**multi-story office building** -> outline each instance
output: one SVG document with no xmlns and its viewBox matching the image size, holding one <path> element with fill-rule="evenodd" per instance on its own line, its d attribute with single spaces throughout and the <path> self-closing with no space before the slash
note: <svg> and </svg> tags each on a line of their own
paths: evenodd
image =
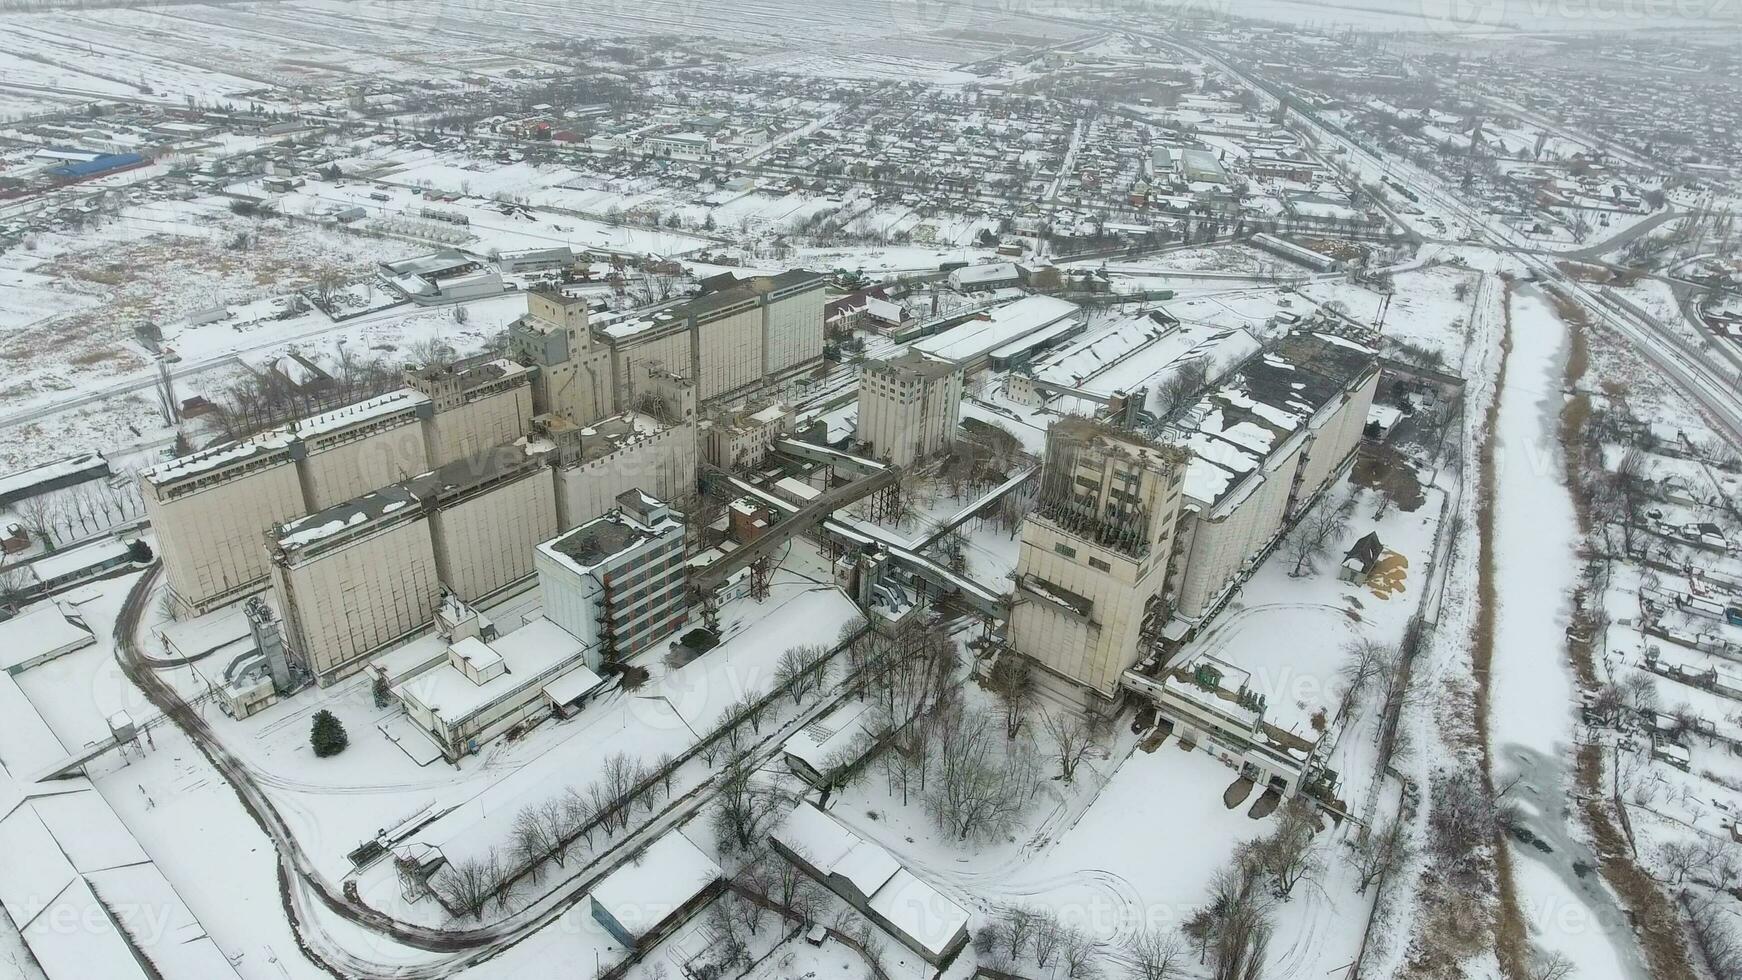
<svg viewBox="0 0 1742 980">
<path fill-rule="evenodd" d="M 862 450 L 904 468 L 944 450 L 954 443 L 960 419 L 964 372 L 956 363 L 911 350 L 893 358 L 866 361 L 861 370 L 857 422 L 857 440 Z"/>
<path fill-rule="evenodd" d="M 1093 420 L 1068 416 L 1055 422 L 1049 432 L 1037 504 L 1023 523 L 1009 633 L 1010 646 L 1052 673 L 1103 696 L 1112 696 L 1121 674 L 1139 658 L 1141 630 L 1159 611 L 1154 607 L 1164 585 L 1181 501 L 1181 489 L 1188 460 L 1184 451 Z"/>
<path fill-rule="evenodd" d="M 684 517 L 661 501 L 634 489 L 618 497 L 619 508 L 538 546 L 535 558 L 546 616 L 589 646 L 589 663 L 596 671 L 601 663 L 619 661 L 640 653 L 682 625 L 687 613 Z"/>
</svg>

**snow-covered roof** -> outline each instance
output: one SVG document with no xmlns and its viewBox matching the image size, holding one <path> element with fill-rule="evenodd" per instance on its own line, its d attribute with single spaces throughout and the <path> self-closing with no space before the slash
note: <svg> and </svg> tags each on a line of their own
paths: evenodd
<svg viewBox="0 0 1742 980">
<path fill-rule="evenodd" d="M 800 802 L 773 832 L 773 838 L 824 875 L 838 875 L 849 882 L 865 897 L 870 898 L 900 870 L 900 864 L 881 847 L 862 838 L 832 817 L 808 803 Z"/>
<path fill-rule="evenodd" d="M 1054 297 L 1042 296 L 1028 296 L 1014 302 L 991 309 L 980 318 L 973 319 L 944 332 L 915 342 L 912 349 L 959 363 L 971 362 L 999 348 L 1049 327 L 1079 312 L 1077 305 Z"/>
<path fill-rule="evenodd" d="M 678 830 L 672 830 L 649 845 L 595 885 L 590 896 L 592 901 L 626 931 L 637 938 L 657 927 L 667 918 L 693 900 L 722 874 L 720 867 Z"/>
<path fill-rule="evenodd" d="M 935 956 L 946 954 L 956 936 L 960 935 L 969 918 L 966 911 L 906 869 L 901 869 L 871 899 L 869 908 Z"/>
<path fill-rule="evenodd" d="M 864 724 L 864 714 L 868 706 L 862 701 L 850 701 L 811 723 L 790 737 L 783 745 L 783 752 L 802 761 L 818 773 L 824 772 L 850 747 L 861 744 L 860 753 L 868 746 L 871 736 Z"/>
<path fill-rule="evenodd" d="M 941 957 L 966 926 L 967 911 L 901 866 L 885 849 L 862 838 L 828 814 L 807 803 L 800 802 L 772 834 L 779 843 L 821 873 L 845 879 L 867 899 L 870 908 L 896 929 L 931 953 Z"/>
<path fill-rule="evenodd" d="M 401 681 L 393 690 L 399 697 L 417 702 L 451 726 L 488 706 L 524 692 L 528 685 L 537 684 L 542 676 L 565 664 L 581 664 L 587 644 L 550 620 L 540 616 L 487 644 L 476 638 L 462 639 L 449 649 L 483 673 L 499 662 L 507 669 L 483 683 L 475 683 L 450 660 Z"/>
<path fill-rule="evenodd" d="M 1192 453 L 1183 493 L 1206 512 L 1230 500 L 1246 481 L 1269 461 L 1286 453 L 1355 380 L 1375 367 L 1376 353 L 1351 341 L 1320 334 L 1293 334 L 1246 361 L 1240 370 L 1203 396 L 1195 405 L 1181 413 L 1174 424 L 1178 440 Z"/>
<path fill-rule="evenodd" d="M 959 284 L 968 285 L 991 281 L 1013 279 L 1017 277 L 1017 268 L 1014 262 L 996 262 L 969 266 L 955 270 L 951 275 Z"/>
<path fill-rule="evenodd" d="M 21 664 L 46 656 L 69 651 L 95 642 L 92 632 L 82 624 L 71 620 L 52 601 L 0 623 L 0 671 L 11 671 Z"/>
<path fill-rule="evenodd" d="M 297 436 L 307 438 L 342 430 L 385 416 L 411 409 L 430 400 L 427 396 L 411 388 L 401 388 L 369 399 L 312 416 L 293 423 L 292 428 Z"/>
</svg>

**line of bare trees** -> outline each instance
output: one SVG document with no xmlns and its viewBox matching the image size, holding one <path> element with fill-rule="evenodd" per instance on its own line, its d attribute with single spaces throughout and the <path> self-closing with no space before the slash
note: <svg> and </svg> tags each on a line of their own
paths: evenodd
<svg viewBox="0 0 1742 980">
<path fill-rule="evenodd" d="M 136 479 L 130 474 L 111 480 L 89 482 L 59 491 L 35 496 L 19 502 L 14 509 L 23 528 L 50 551 L 77 539 L 99 533 L 119 524 L 142 517 L 144 510 Z"/>
<path fill-rule="evenodd" d="M 998 910 L 996 917 L 971 936 L 978 963 L 1001 972 L 1035 967 L 1072 980 L 1093 980 L 1103 975 L 1112 949 L 1080 927 L 1064 923 L 1051 911 L 1013 904 Z M 1174 934 L 1146 928 L 1139 931 L 1122 947 L 1127 975 L 1137 980 L 1173 980 L 1184 975 L 1186 952 L 1183 942 Z"/>
<path fill-rule="evenodd" d="M 751 781 L 757 766 L 751 755 L 754 741 L 780 700 L 792 696 L 795 706 L 826 691 L 833 651 L 819 646 L 796 647 L 783 656 L 774 688 L 762 696 L 747 695 L 724 709 L 715 727 L 681 756 L 663 755 L 651 766 L 620 752 L 608 758 L 593 783 L 527 806 L 514 817 L 506 850 L 445 865 L 428 880 L 428 889 L 454 914 L 479 917 L 492 899 L 505 909 L 515 886 L 523 877 L 538 883 L 549 863 L 561 868 L 580 845 L 592 853 L 629 832 L 636 811 L 650 817 L 672 796 L 677 769 L 698 754 L 711 766 L 723 755 L 727 760 L 712 821 L 724 851 L 746 850 L 764 838 L 791 801 Z M 842 627 L 842 642 L 848 644 L 865 629 L 862 619 Z"/>
</svg>

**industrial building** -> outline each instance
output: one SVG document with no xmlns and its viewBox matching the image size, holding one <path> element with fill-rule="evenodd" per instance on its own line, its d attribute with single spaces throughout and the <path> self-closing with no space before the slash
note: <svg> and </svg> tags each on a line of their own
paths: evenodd
<svg viewBox="0 0 1742 980">
<path fill-rule="evenodd" d="M 684 515 L 637 489 L 620 494 L 617 509 L 537 546 L 535 560 L 546 616 L 594 651 L 592 666 L 621 661 L 652 646 L 681 626 L 688 613 Z"/>
<path fill-rule="evenodd" d="M 864 452 L 905 468 L 945 450 L 955 442 L 963 394 L 964 372 L 958 363 L 909 349 L 894 358 L 871 360 L 862 365 L 859 391 L 856 440 Z"/>
<path fill-rule="evenodd" d="M 467 602 L 491 597 L 530 577 L 532 547 L 557 531 L 554 477 L 547 460 L 521 443 L 510 443 L 277 526 L 267 534 L 272 578 L 282 615 L 288 652 L 323 686 L 359 668 L 363 660 L 428 628 L 445 588 Z"/>
<path fill-rule="evenodd" d="M 951 329 L 915 342 L 911 349 L 951 362 L 969 374 L 987 366 L 1002 367 L 1048 345 L 1058 342 L 1083 331 L 1083 311 L 1075 304 L 1049 296 L 1029 296 L 983 312 Z"/>
<path fill-rule="evenodd" d="M 1205 381 L 1219 378 L 1259 351 L 1260 344 L 1247 330 L 1183 322 L 1159 308 L 1135 313 L 1091 334 L 1071 339 L 1012 370 L 1004 379 L 1004 396 L 1017 404 L 1035 408 L 1046 405 L 1068 414 L 1091 414 L 1105 407 L 1113 414 L 1132 408 L 1156 414 L 1166 413 L 1172 406 L 1164 404 L 1164 394 L 1170 382 L 1191 367 L 1200 367 Z"/>
<path fill-rule="evenodd" d="M 461 620 L 462 627 L 435 643 L 421 642 L 407 648 L 406 654 L 422 654 L 400 670 L 390 689 L 419 729 L 429 735 L 450 762 L 477 751 L 484 743 L 516 726 L 573 710 L 604 683 L 589 664 L 589 648 L 582 641 L 544 617 L 536 617 L 506 635 L 485 637 L 475 614 Z"/>
<path fill-rule="evenodd" d="M 509 354 L 517 361 L 538 368 L 532 387 L 534 411 L 539 414 L 559 414 L 582 426 L 614 413 L 618 403 L 612 379 L 611 350 L 602 343 L 595 343 L 589 328 L 589 307 L 587 298 L 567 295 L 553 287 L 540 287 L 527 291 L 528 312 L 509 326 Z"/>
<path fill-rule="evenodd" d="M 863 838 L 809 802 L 799 802 L 773 830 L 769 840 L 776 852 L 870 919 L 883 930 L 932 965 L 940 967 L 950 963 L 967 943 L 968 914 L 962 907 L 907 870 L 883 848 Z"/>
<path fill-rule="evenodd" d="M 180 618 L 203 613 L 267 586 L 267 563 L 260 532 L 376 489 L 527 435 L 531 416 L 530 370 L 512 361 L 485 358 L 406 373 L 407 388 L 305 419 L 245 441 L 213 447 L 162 464 L 141 476 L 142 498 L 158 539 L 175 614 Z"/>
<path fill-rule="evenodd" d="M 676 828 L 644 847 L 635 857 L 598 881 L 589 892 L 590 915 L 614 938 L 631 950 L 651 946 L 687 920 L 717 895 L 725 878 L 720 867 Z"/>
<path fill-rule="evenodd" d="M 704 403 L 821 363 L 824 337 L 823 311 L 826 277 L 802 269 L 740 280 L 729 273 L 703 280 L 698 296 L 646 312 L 635 313 L 593 325 L 593 336 L 610 350 L 617 405 L 632 405 L 640 374 L 653 364 L 688 378 L 695 384 L 697 398 Z"/>
<path fill-rule="evenodd" d="M 714 412 L 701 422 L 699 434 L 703 458 L 709 465 L 728 470 L 753 469 L 761 467 L 768 453 L 776 441 L 791 434 L 795 426 L 795 415 L 790 407 L 778 402 L 768 402 L 730 411 Z"/>
<path fill-rule="evenodd" d="M 1023 521 L 1008 644 L 1052 673 L 1102 696 L 1113 696 L 1121 675 L 1140 655 L 1139 637 L 1164 587 L 1188 460 L 1185 451 L 1085 417 L 1066 416 L 1050 428 L 1036 506 Z"/>
<path fill-rule="evenodd" d="M 396 261 L 379 263 L 379 272 L 394 289 L 418 305 L 435 305 L 499 295 L 505 290 L 501 273 L 488 267 L 480 260 L 453 249 L 445 249 L 431 254 Z"/>
<path fill-rule="evenodd" d="M 1340 337 L 1302 332 L 1281 339 L 1178 415 L 1169 432 L 1193 457 L 1187 469 L 1176 559 L 1169 586 L 1173 619 L 1169 633 L 1181 635 L 1215 609 L 1242 577 L 1270 549 L 1297 515 L 1335 476 L 1358 449 L 1379 375 L 1376 352 Z"/>
</svg>

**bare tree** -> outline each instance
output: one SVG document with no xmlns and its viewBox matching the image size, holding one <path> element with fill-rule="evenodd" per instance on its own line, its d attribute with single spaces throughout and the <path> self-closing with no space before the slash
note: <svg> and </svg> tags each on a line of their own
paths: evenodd
<svg viewBox="0 0 1742 980">
<path fill-rule="evenodd" d="M 39 542 L 46 550 L 53 551 L 56 545 L 53 535 L 53 527 L 60 510 L 51 495 L 40 495 L 20 501 L 14 508 L 25 530 L 38 538 Z"/>
<path fill-rule="evenodd" d="M 1084 757 L 1099 745 L 1100 739 L 1097 722 L 1087 716 L 1064 712 L 1054 713 L 1044 711 L 1040 712 L 1043 727 L 1052 740 L 1062 779 L 1067 785 L 1073 781 L 1075 772 Z"/>
<path fill-rule="evenodd" d="M 462 914 L 479 918 L 500 878 L 499 861 L 493 849 L 485 859 L 472 859 L 444 866 L 431 880 L 430 885 L 446 906 Z"/>
<path fill-rule="evenodd" d="M 1573 975 L 1576 964 L 1562 952 L 1538 950 L 1530 957 L 1525 974 L 1527 980 L 1564 980 Z"/>
<path fill-rule="evenodd" d="M 1060 950 L 1065 938 L 1065 928 L 1055 916 L 1045 913 L 1038 913 L 1035 919 L 1031 943 L 1036 963 L 1043 968 L 1048 966 Z"/>
<path fill-rule="evenodd" d="M 562 839 L 541 816 L 542 804 L 532 804 L 515 815 L 511 830 L 511 837 L 515 856 L 525 867 L 537 868 L 548 857 L 554 857 L 558 842 Z"/>
<path fill-rule="evenodd" d="M 1666 868 L 1673 873 L 1672 885 L 1681 885 L 1690 871 L 1701 864 L 1701 850 L 1695 845 L 1684 841 L 1673 840 L 1662 843 L 1657 849 L 1657 856 Z"/>
<path fill-rule="evenodd" d="M 1289 573 L 1297 578 L 1314 570 L 1314 559 L 1321 555 L 1347 530 L 1353 498 L 1349 497 L 1332 506 L 1330 501 L 1322 501 L 1298 523 L 1285 541 L 1288 557 L 1294 563 Z"/>
<path fill-rule="evenodd" d="M 1135 980 L 1173 980 L 1183 976 L 1186 965 L 1186 951 L 1179 935 L 1146 926 L 1131 936 L 1125 947 L 1128 963 L 1128 973 Z"/>
<path fill-rule="evenodd" d="M 774 787 L 757 785 L 753 779 L 756 769 L 754 761 L 741 757 L 731 762 L 722 778 L 716 806 L 712 812 L 712 827 L 721 850 L 728 853 L 747 852 L 755 849 L 778 824 L 790 804 L 789 800 Z"/>
<path fill-rule="evenodd" d="M 1040 914 L 1025 906 L 1017 905 L 1004 908 L 1001 912 L 1001 920 L 1007 927 L 1006 936 L 1009 946 L 1009 955 L 1013 959 L 1020 956 L 1022 949 L 1028 945 L 1038 927 Z"/>
<path fill-rule="evenodd" d="M 1071 926 L 1064 929 L 1061 947 L 1061 962 L 1065 969 L 1065 976 L 1071 980 L 1087 980 L 1099 976 L 1101 969 L 1102 945 L 1079 927 Z"/>
<path fill-rule="evenodd" d="M 1361 894 L 1406 864 L 1412 852 L 1406 833 L 1406 828 L 1401 820 L 1393 820 L 1381 829 L 1371 829 L 1356 845 L 1355 864 L 1359 877 L 1357 893 Z"/>
<path fill-rule="evenodd" d="M 1347 643 L 1345 660 L 1338 670 L 1345 685 L 1340 698 L 1336 719 L 1339 724 L 1346 719 L 1357 701 L 1372 682 L 1390 671 L 1395 659 L 1394 652 L 1384 645 L 1370 638 L 1360 638 Z"/>
<path fill-rule="evenodd" d="M 960 840 L 985 840 L 1008 831 L 1016 822 L 1033 793 L 1037 770 L 1026 742 L 1012 746 L 1000 756 L 998 736 L 986 715 L 953 705 L 940 711 L 932 732 L 932 752 L 937 762 L 937 777 L 927 786 L 925 802 L 940 826 Z"/>
<path fill-rule="evenodd" d="M 987 685 L 998 698 L 1004 709 L 1005 734 L 1007 739 L 1014 739 L 1021 729 L 1024 714 L 1036 697 L 1032 667 L 1027 658 L 1010 651 L 1005 651 L 999 655 L 987 677 Z"/>
</svg>

